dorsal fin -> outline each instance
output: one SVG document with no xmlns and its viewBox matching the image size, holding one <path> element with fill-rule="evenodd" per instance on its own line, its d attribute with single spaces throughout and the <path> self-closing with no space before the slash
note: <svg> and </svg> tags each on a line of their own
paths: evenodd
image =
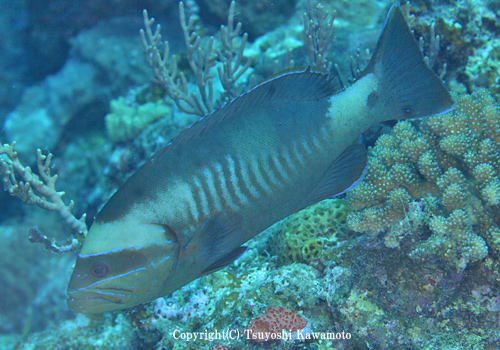
<svg viewBox="0 0 500 350">
<path fill-rule="evenodd" d="M 254 108 L 255 106 L 264 107 L 282 103 L 287 103 L 287 101 L 315 101 L 327 98 L 335 92 L 336 86 L 328 72 L 320 68 L 308 66 L 309 67 L 296 68 L 287 70 L 272 76 L 223 106 L 219 109 L 213 111 L 183 131 L 168 145 L 161 151 L 156 154 L 154 158 L 157 158 L 166 153 L 173 150 L 194 138 L 199 137 L 208 132 L 214 127 L 232 117 L 238 115 L 243 111 Z"/>
</svg>

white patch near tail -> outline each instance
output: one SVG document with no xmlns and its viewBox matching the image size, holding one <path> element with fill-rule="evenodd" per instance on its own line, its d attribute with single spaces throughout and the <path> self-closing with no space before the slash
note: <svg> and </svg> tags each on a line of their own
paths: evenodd
<svg viewBox="0 0 500 350">
<path fill-rule="evenodd" d="M 370 73 L 363 77 L 352 85 L 339 93 L 334 95 L 330 99 L 330 108 L 327 117 L 335 121 L 335 126 L 338 127 L 340 119 L 344 123 L 351 123 L 354 119 L 359 122 L 359 118 L 367 117 L 371 114 L 368 104 L 368 99 L 371 93 L 377 93 L 378 83 L 375 74 Z"/>
</svg>

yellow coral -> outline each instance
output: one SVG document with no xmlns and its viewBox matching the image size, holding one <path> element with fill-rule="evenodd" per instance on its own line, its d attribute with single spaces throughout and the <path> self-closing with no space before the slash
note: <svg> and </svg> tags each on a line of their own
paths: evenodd
<svg viewBox="0 0 500 350">
<path fill-rule="evenodd" d="M 488 243 L 489 247 L 494 251 L 495 251 L 497 255 L 500 253 L 500 228 L 496 226 L 491 226 L 486 230 L 485 235 L 485 239 Z"/>
<path fill-rule="evenodd" d="M 427 181 L 434 182 L 442 175 L 442 172 L 437 159 L 436 155 L 431 151 L 427 151 L 422 154 L 418 161 L 417 167 L 420 173 L 424 176 Z"/>
<path fill-rule="evenodd" d="M 489 182 L 481 191 L 481 195 L 482 199 L 486 202 L 487 205 L 492 206 L 498 206 L 500 202 L 500 182 L 498 178 L 493 181 Z"/>
<path fill-rule="evenodd" d="M 473 173 L 476 179 L 479 183 L 486 183 L 491 181 L 495 179 L 496 178 L 496 174 L 495 170 L 491 164 L 487 164 L 483 163 L 478 165 L 473 169 Z"/>
<path fill-rule="evenodd" d="M 372 234 L 382 233 L 387 246 L 398 247 L 401 239 L 410 234 L 419 237 L 429 237 L 415 243 L 411 256 L 420 258 L 432 255 L 440 257 L 459 270 L 464 269 L 468 263 L 480 260 L 488 254 L 488 245 L 495 251 L 500 247 L 498 214 L 500 210 L 500 108 L 486 90 L 479 90 L 470 95 L 455 95 L 456 109 L 444 115 L 413 122 L 404 121 L 396 124 L 391 133 L 381 136 L 369 153 L 368 172 L 362 183 L 347 194 L 347 203 L 353 209 L 348 218 L 349 227 L 355 231 Z"/>
<path fill-rule="evenodd" d="M 339 199 L 327 199 L 311 206 L 301 211 L 290 216 L 282 222 L 280 230 L 273 237 L 275 247 L 280 247 L 279 259 L 281 263 L 300 262 L 305 262 L 309 263 L 320 256 L 325 243 L 336 239 L 336 234 L 347 229 L 347 216 L 349 209 L 343 200 Z"/>
<path fill-rule="evenodd" d="M 411 256 L 418 258 L 427 255 L 440 255 L 444 257 L 456 267 L 458 271 L 464 270 L 468 263 L 477 261 L 486 257 L 488 253 L 488 248 L 483 238 L 474 233 L 467 214 L 462 210 L 454 210 L 448 218 L 440 216 L 436 216 L 431 219 L 429 225 L 430 229 L 435 235 L 426 241 L 411 253 Z"/>
<path fill-rule="evenodd" d="M 315 259 L 319 258 L 321 252 L 324 245 L 324 243 L 322 239 L 312 239 L 307 241 L 304 245 L 301 250 L 302 257 L 305 261 L 309 262 Z"/>
<path fill-rule="evenodd" d="M 463 156 L 468 150 L 469 145 L 472 139 L 463 134 L 454 134 L 445 137 L 440 141 L 439 145 L 443 151 L 450 155 L 457 156 Z"/>
<path fill-rule="evenodd" d="M 136 136 L 148 125 L 161 118 L 172 118 L 172 111 L 171 107 L 162 101 L 154 102 L 148 102 L 139 106 L 134 102 L 128 103 L 123 96 L 117 99 L 111 101 L 111 112 L 107 114 L 105 119 L 107 132 L 112 142 L 121 142 L 130 140 Z"/>
<path fill-rule="evenodd" d="M 465 188 L 466 184 L 466 179 L 465 177 L 460 170 L 456 169 L 457 168 L 450 167 L 441 177 L 437 179 L 436 184 L 441 188 L 439 189 L 443 190 L 452 184 L 456 184 L 463 188 Z"/>
<path fill-rule="evenodd" d="M 445 208 L 450 212 L 457 209 L 463 209 L 465 206 L 465 193 L 462 187 L 457 183 L 453 183 L 445 188 L 443 192 L 442 203 Z"/>
<path fill-rule="evenodd" d="M 355 231 L 364 233 L 368 233 L 372 235 L 376 235 L 381 232 L 388 227 L 390 223 L 387 217 L 388 211 L 384 208 L 374 208 L 370 207 L 362 211 L 357 212 L 353 212 L 349 217 L 349 228 Z"/>
</svg>

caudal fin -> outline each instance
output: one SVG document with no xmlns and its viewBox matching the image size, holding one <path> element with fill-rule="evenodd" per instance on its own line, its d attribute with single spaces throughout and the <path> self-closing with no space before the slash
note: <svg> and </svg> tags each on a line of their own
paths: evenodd
<svg viewBox="0 0 500 350">
<path fill-rule="evenodd" d="M 362 76 L 372 73 L 376 76 L 379 86 L 376 102 L 378 113 L 383 120 L 403 119 L 429 116 L 446 112 L 452 108 L 453 103 L 450 95 L 440 79 L 427 65 L 418 44 L 406 22 L 400 7 L 396 3 L 391 9 L 387 17 L 383 30 L 371 59 Z"/>
</svg>

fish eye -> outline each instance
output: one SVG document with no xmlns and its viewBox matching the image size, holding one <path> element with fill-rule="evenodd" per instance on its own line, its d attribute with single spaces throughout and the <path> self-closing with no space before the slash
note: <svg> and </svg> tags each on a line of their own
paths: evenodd
<svg viewBox="0 0 500 350">
<path fill-rule="evenodd" d="M 413 111 L 411 107 L 407 106 L 403 107 L 403 112 L 404 114 L 409 116 L 410 115 L 414 112 Z"/>
<path fill-rule="evenodd" d="M 109 268 L 106 264 L 102 263 L 99 263 L 91 268 L 91 272 L 94 277 L 101 278 L 105 277 L 108 274 Z"/>
</svg>

